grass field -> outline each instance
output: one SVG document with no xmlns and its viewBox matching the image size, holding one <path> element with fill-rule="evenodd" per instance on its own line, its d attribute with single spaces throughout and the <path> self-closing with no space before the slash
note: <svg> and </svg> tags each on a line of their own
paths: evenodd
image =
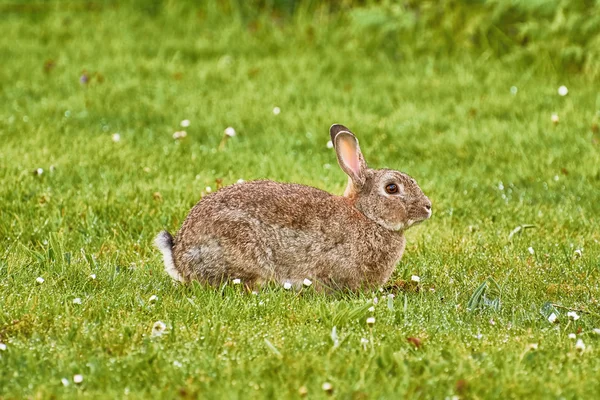
<svg viewBox="0 0 600 400">
<path fill-rule="evenodd" d="M 292 18 L 265 15 L 249 23 L 210 6 L 200 12 L 171 5 L 154 15 L 128 7 L 61 7 L 52 2 L 49 6 L 8 8 L 0 20 L 0 344 L 0 398 L 299 398 L 305 390 L 310 398 L 595 398 L 600 389 L 600 273 L 600 95 L 596 79 L 583 73 L 568 74 L 540 55 L 541 62 L 525 63 L 468 52 L 460 55 L 397 57 L 369 44 L 369 37 L 345 19 L 325 14 Z M 414 176 L 433 203 L 433 218 L 407 232 L 408 246 L 393 278 L 398 282 L 420 276 L 419 288 L 409 284 L 391 300 L 383 292 L 327 296 L 308 290 L 298 293 L 270 287 L 254 297 L 231 286 L 216 289 L 172 284 L 151 241 L 161 228 L 175 232 L 188 212 L 209 187 L 260 178 L 303 183 L 342 194 L 346 181 L 327 142 L 331 123 L 344 123 L 356 133 L 370 166 L 397 168 Z M 469 300 L 490 276 L 485 302 L 468 309 Z M 237 135 L 222 143 L 224 129 L 233 126 Z M 164 322 L 167 331 L 152 333 L 156 321 Z M 172 134 L 183 129 L 188 136 L 174 141 Z M 569 88 L 566 97 L 556 93 L 561 84 Z M 569 310 L 577 310 L 578 320 L 567 317 Z M 322 390 L 323 383 L 331 383 L 332 393 Z M 518 226 L 533 226 L 510 235 Z M 500 299 L 500 308 L 485 304 Z"/>
</svg>

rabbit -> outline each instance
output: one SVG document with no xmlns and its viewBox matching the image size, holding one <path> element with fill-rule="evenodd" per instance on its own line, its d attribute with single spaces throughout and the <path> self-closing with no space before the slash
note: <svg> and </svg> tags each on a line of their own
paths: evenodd
<svg viewBox="0 0 600 400">
<path fill-rule="evenodd" d="M 348 184 L 342 197 L 316 188 L 297 184 L 261 180 L 232 184 L 204 197 L 190 211 L 175 239 L 165 230 L 155 238 L 155 244 L 163 255 L 166 272 L 175 280 L 182 282 L 198 281 L 211 285 L 217 285 L 237 278 L 250 289 L 274 281 L 289 287 L 300 288 L 307 278 L 317 289 L 330 290 L 346 289 L 350 291 L 380 287 L 387 282 L 403 254 L 405 243 L 404 230 L 431 217 L 432 204 L 413 178 L 401 172 L 389 169 L 368 169 L 355 134 L 343 125 L 335 124 L 330 129 L 330 135 L 340 167 L 348 175 Z"/>
</svg>

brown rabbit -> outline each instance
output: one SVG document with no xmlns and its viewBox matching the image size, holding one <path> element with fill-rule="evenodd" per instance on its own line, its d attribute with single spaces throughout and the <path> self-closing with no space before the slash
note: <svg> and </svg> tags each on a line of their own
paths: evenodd
<svg viewBox="0 0 600 400">
<path fill-rule="evenodd" d="M 154 243 L 162 251 L 166 270 L 172 278 L 184 282 L 195 280 L 215 285 L 230 279 L 239 279 L 250 287 L 272 281 L 300 287 L 307 278 L 318 288 L 345 289 L 355 290 L 383 285 L 390 277 L 405 248 L 404 230 L 430 217 L 432 213 L 430 201 L 411 177 L 398 171 L 386 169 L 377 170 L 368 168 L 359 147 L 358 141 L 348 128 L 335 124 L 329 130 L 341 169 L 349 176 L 344 196 L 337 196 L 312 187 L 264 180 L 231 185 L 205 197 L 192 208 L 175 239 L 166 231 L 161 231 Z"/>
</svg>

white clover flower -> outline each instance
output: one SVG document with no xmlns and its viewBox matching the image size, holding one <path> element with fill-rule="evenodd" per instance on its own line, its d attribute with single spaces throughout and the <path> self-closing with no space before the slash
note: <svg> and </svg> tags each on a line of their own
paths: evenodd
<svg viewBox="0 0 600 400">
<path fill-rule="evenodd" d="M 278 107 L 274 107 L 273 110 L 273 114 L 275 115 L 279 115 L 281 111 L 282 110 Z"/>
<path fill-rule="evenodd" d="M 556 114 L 552 114 L 551 119 L 551 120 L 554 124 L 558 124 L 559 122 L 559 116 Z"/>
<path fill-rule="evenodd" d="M 472 336 L 478 340 L 480 340 L 484 337 L 483 336 L 481 333 L 477 333 L 479 334 Z"/>
<path fill-rule="evenodd" d="M 157 301 L 158 300 L 158 296 L 155 295 L 151 295 L 148 300 L 149 303 L 153 303 Z"/>
<path fill-rule="evenodd" d="M 375 312 L 375 308 L 376 307 L 372 306 L 368 308 L 368 311 L 372 313 Z"/>
<path fill-rule="evenodd" d="M 78 304 L 78 305 L 82 304 L 82 299 L 80 298 L 74 298 L 73 300 L 73 304 Z"/>
<path fill-rule="evenodd" d="M 390 299 L 394 299 L 395 297 L 395 295 L 391 293 L 387 295 L 387 298 Z"/>
<path fill-rule="evenodd" d="M 118 142 L 122 139 L 121 138 L 119 133 L 116 133 L 112 134 L 112 141 L 114 142 Z"/>
<path fill-rule="evenodd" d="M 420 277 L 416 275 L 412 275 L 411 277 L 411 281 L 414 282 L 419 283 L 420 281 Z"/>
<path fill-rule="evenodd" d="M 292 288 L 292 284 L 289 282 L 285 282 L 283 286 L 285 290 L 290 290 Z"/>
<path fill-rule="evenodd" d="M 238 179 L 237 182 L 239 184 L 246 182 L 242 179 Z"/>
<path fill-rule="evenodd" d="M 211 193 L 212 192 L 212 188 L 209 186 L 208 185 L 205 189 L 206 194 L 207 193 Z"/>
<path fill-rule="evenodd" d="M 580 352 L 586 351 L 585 350 L 586 347 L 582 339 L 578 339 L 575 345 L 575 349 Z"/>
<path fill-rule="evenodd" d="M 238 285 L 241 284 L 241 279 L 237 278 L 235 279 L 233 279 L 232 282 L 234 285 Z"/>
<path fill-rule="evenodd" d="M 89 277 L 90 279 L 95 280 L 97 276 L 95 275 L 97 274 L 90 274 Z"/>
<path fill-rule="evenodd" d="M 0 343 L 0 351 L 6 351 L 7 347 L 7 345 L 3 343 Z"/>
<path fill-rule="evenodd" d="M 166 326 L 162 321 L 159 321 L 155 322 L 152 328 L 152 337 L 159 337 L 166 333 Z"/>
<path fill-rule="evenodd" d="M 37 168 L 34 172 L 35 175 L 41 176 L 43 174 L 44 170 L 41 168 Z"/>
<path fill-rule="evenodd" d="M 534 251 L 533 247 L 529 247 L 528 250 L 528 252 L 532 255 L 536 254 L 535 253 L 535 249 Z"/>
<path fill-rule="evenodd" d="M 518 92 L 518 88 L 515 86 L 511 86 L 510 91 L 510 92 L 512 95 L 516 95 Z"/>
<path fill-rule="evenodd" d="M 62 385 L 66 387 L 70 385 L 70 383 L 68 379 L 64 378 L 62 378 L 61 381 Z"/>
<path fill-rule="evenodd" d="M 40 277 L 38 277 L 37 276 L 36 281 L 39 284 L 43 284 L 45 282 L 44 278 Z"/>
<path fill-rule="evenodd" d="M 173 133 L 172 137 L 176 140 L 184 138 L 187 136 L 187 132 L 185 131 L 177 131 Z"/>
<path fill-rule="evenodd" d="M 555 323 L 557 320 L 557 315 L 555 313 L 551 313 L 548 318 L 548 321 L 551 323 Z"/>
<path fill-rule="evenodd" d="M 234 128 L 232 127 L 227 127 L 224 132 L 225 135 L 231 137 L 232 137 L 236 136 L 236 132 Z"/>
<path fill-rule="evenodd" d="M 378 298 L 376 297 L 374 297 L 372 301 L 373 304 L 376 305 L 378 304 Z"/>
<path fill-rule="evenodd" d="M 568 88 L 565 86 L 563 85 L 558 88 L 558 94 L 561 96 L 566 96 L 568 93 Z"/>
<path fill-rule="evenodd" d="M 186 119 L 185 119 L 181 121 L 180 124 L 181 127 L 186 128 L 190 126 L 190 120 Z"/>
<path fill-rule="evenodd" d="M 303 281 L 303 285 L 307 287 L 311 286 L 312 285 L 312 281 L 310 279 L 306 278 Z"/>
<path fill-rule="evenodd" d="M 361 338 L 360 341 L 361 344 L 364 350 L 368 349 L 367 348 L 368 343 L 369 345 L 369 340 L 365 338 Z"/>
<path fill-rule="evenodd" d="M 576 334 L 572 333 L 571 333 L 569 335 L 568 333 L 568 338 L 570 339 L 574 339 L 572 340 L 576 339 Z"/>
<path fill-rule="evenodd" d="M 74 374 L 73 381 L 74 383 L 79 384 L 83 382 L 83 376 L 80 374 L 76 374 L 75 376 Z"/>
<path fill-rule="evenodd" d="M 574 320 L 572 321 L 576 321 L 581 317 L 574 311 L 569 311 L 567 314 L 568 318 Z"/>
<path fill-rule="evenodd" d="M 374 325 L 376 321 L 374 317 L 368 317 L 366 321 L 367 325 L 372 326 Z"/>
<path fill-rule="evenodd" d="M 574 252 L 574 257 L 577 258 L 578 258 L 582 257 L 582 250 L 580 249 L 576 249 Z"/>
<path fill-rule="evenodd" d="M 333 148 L 334 146 L 332 141 L 331 140 L 327 142 L 326 147 L 329 149 Z"/>
<path fill-rule="evenodd" d="M 333 387 L 331 383 L 327 382 L 326 382 L 322 384 L 322 389 L 327 392 L 331 392 L 333 391 Z"/>
<path fill-rule="evenodd" d="M 182 365 L 179 361 L 175 360 L 173 363 L 174 366 L 180 368 L 182 367 Z"/>
</svg>

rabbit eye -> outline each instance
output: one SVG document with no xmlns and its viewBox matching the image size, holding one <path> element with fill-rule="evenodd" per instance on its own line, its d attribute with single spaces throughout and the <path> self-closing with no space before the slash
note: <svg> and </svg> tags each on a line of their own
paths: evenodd
<svg viewBox="0 0 600 400">
<path fill-rule="evenodd" d="M 392 183 L 393 184 L 388 184 L 385 188 L 386 192 L 389 194 L 397 194 L 399 191 L 399 189 L 397 185 Z"/>
</svg>

